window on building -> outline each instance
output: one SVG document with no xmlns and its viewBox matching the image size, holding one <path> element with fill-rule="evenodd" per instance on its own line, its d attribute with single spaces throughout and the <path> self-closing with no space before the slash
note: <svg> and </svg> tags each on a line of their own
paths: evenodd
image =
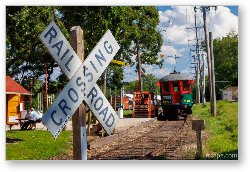
<svg viewBox="0 0 250 172">
<path fill-rule="evenodd" d="M 188 81 L 186 80 L 184 81 L 183 82 L 183 91 L 188 91 Z"/>
<path fill-rule="evenodd" d="M 170 92 L 169 82 L 165 82 L 164 85 L 165 92 Z"/>
<path fill-rule="evenodd" d="M 173 83 L 173 88 L 174 92 L 178 92 L 179 90 L 179 83 Z"/>
</svg>

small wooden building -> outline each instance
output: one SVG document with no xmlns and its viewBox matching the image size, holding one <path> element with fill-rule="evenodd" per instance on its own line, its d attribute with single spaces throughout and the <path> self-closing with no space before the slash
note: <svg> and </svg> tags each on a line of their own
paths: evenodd
<svg viewBox="0 0 250 172">
<path fill-rule="evenodd" d="M 232 87 L 228 87 L 224 89 L 219 90 L 221 91 L 222 100 L 234 101 L 238 100 L 238 87 L 236 86 Z"/>
<path fill-rule="evenodd" d="M 31 93 L 24 88 L 10 77 L 11 76 L 6 76 L 6 124 L 9 125 L 17 124 L 18 122 L 18 121 L 14 119 L 19 118 L 21 117 L 21 112 L 24 111 L 24 96 L 27 95 L 31 95 Z"/>
</svg>

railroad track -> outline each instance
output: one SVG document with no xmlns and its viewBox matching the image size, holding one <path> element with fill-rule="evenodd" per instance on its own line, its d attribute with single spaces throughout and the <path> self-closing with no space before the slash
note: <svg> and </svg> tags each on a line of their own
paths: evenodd
<svg viewBox="0 0 250 172">
<path fill-rule="evenodd" d="M 185 120 L 171 121 L 159 121 L 153 120 L 146 123 L 140 126 L 134 128 L 126 132 L 119 136 L 119 138 L 101 147 L 99 147 L 89 150 L 88 155 L 89 155 L 88 159 L 119 160 L 128 160 L 135 159 L 139 160 L 154 159 L 181 159 L 174 153 L 179 147 L 187 142 L 187 124 L 190 120 L 190 117 Z"/>
</svg>

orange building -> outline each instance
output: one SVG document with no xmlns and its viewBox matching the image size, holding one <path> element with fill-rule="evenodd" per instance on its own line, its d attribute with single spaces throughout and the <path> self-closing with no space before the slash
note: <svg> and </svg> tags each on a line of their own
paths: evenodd
<svg viewBox="0 0 250 172">
<path fill-rule="evenodd" d="M 18 124 L 18 121 L 14 119 L 22 117 L 21 116 L 21 112 L 24 111 L 24 96 L 27 95 L 31 95 L 31 93 L 24 88 L 10 77 L 11 76 L 6 76 L 6 124 L 9 125 Z"/>
</svg>

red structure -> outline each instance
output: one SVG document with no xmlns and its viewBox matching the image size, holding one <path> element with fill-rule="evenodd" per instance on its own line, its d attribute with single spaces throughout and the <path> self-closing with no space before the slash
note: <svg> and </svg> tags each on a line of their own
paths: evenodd
<svg viewBox="0 0 250 172">
<path fill-rule="evenodd" d="M 10 77 L 11 76 L 6 76 L 6 124 L 9 125 L 17 124 L 18 122 L 18 121 L 14 119 L 19 118 L 21 117 L 21 111 L 24 111 L 24 96 L 27 95 L 31 95 L 31 93 L 24 88 Z"/>
<path fill-rule="evenodd" d="M 130 100 L 128 99 L 131 99 L 127 96 L 123 96 L 125 97 L 122 97 L 122 102 L 124 111 L 125 110 L 129 110 Z"/>
<path fill-rule="evenodd" d="M 159 106 L 155 104 L 156 102 L 154 98 L 154 94 L 151 92 L 144 91 L 142 96 L 141 91 L 134 91 L 133 106 L 133 110 L 132 114 L 133 118 L 151 118 L 155 117 L 157 112 L 158 107 Z"/>
</svg>

